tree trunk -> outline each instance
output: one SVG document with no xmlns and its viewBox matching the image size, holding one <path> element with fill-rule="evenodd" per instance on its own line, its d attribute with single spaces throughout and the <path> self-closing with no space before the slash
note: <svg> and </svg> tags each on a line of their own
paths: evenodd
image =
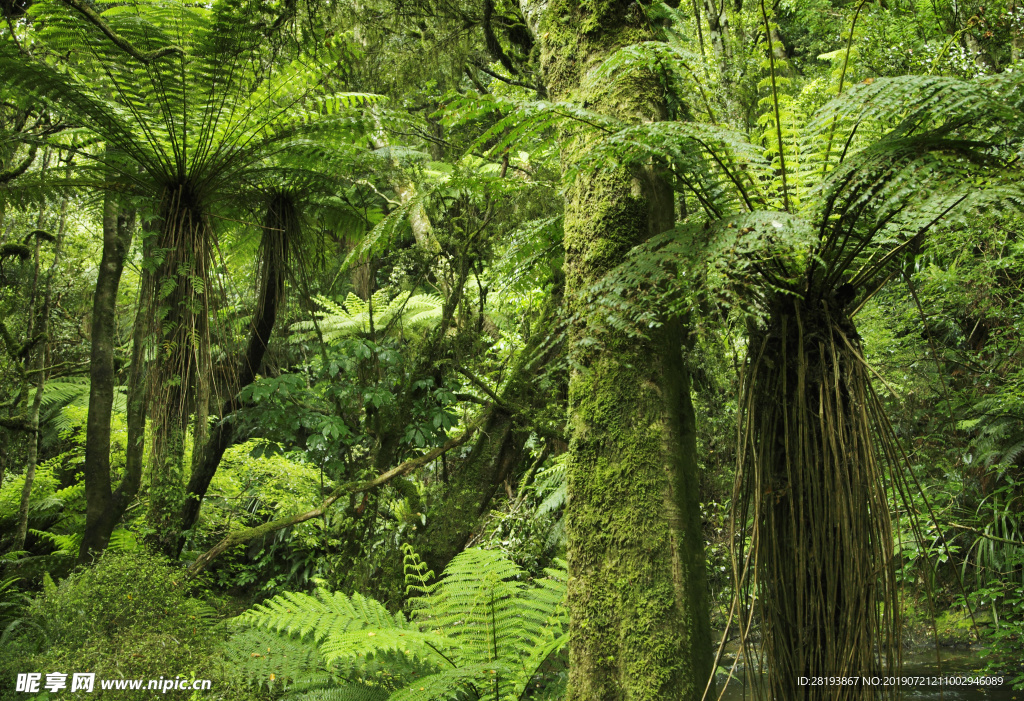
<svg viewBox="0 0 1024 701">
<path fill-rule="evenodd" d="M 452 558 L 464 549 L 480 525 L 481 518 L 487 511 L 496 492 L 522 462 L 531 430 L 522 414 L 534 409 L 542 395 L 537 380 L 543 368 L 563 351 L 563 346 L 545 335 L 537 334 L 523 351 L 519 361 L 512 370 L 512 376 L 499 397 L 501 404 L 494 405 L 470 453 L 453 472 L 438 511 L 429 517 L 420 552 L 423 559 L 433 571 L 441 573 Z M 551 321 L 546 315 L 541 323 L 542 327 Z"/>
<path fill-rule="evenodd" d="M 494 408 L 469 454 L 454 471 L 440 503 L 438 511 L 429 517 L 419 552 L 424 562 L 435 572 L 440 573 L 455 555 L 462 551 L 473 535 L 499 486 L 521 461 L 529 431 L 517 426 L 514 415 L 503 408 Z"/>
<path fill-rule="evenodd" d="M 12 552 L 23 550 L 27 535 L 28 519 L 31 495 L 38 459 L 39 425 L 39 416 L 44 380 L 44 354 L 42 348 L 46 342 L 45 338 L 36 344 L 35 392 L 31 406 L 26 417 L 28 438 L 26 453 L 26 463 L 24 483 L 19 508 L 15 538 L 11 547 Z M 37 234 L 34 249 L 34 270 L 31 297 L 29 307 L 28 338 L 32 338 L 36 329 L 34 321 L 37 313 L 35 306 L 39 278 L 41 239 Z M 41 333 L 45 335 L 47 313 L 44 311 L 39 314 Z"/>
<path fill-rule="evenodd" d="M 711 642 L 704 555 L 699 510 L 694 412 L 690 399 L 690 379 L 682 358 L 684 332 L 678 320 L 669 320 L 643 341 L 601 325 L 601 319 L 587 304 L 589 288 L 622 261 L 631 248 L 674 224 L 672 192 L 652 167 L 637 173 L 608 167 L 602 173 L 581 172 L 567 188 L 565 227 L 566 305 L 570 319 L 569 352 L 573 367 L 569 388 L 569 448 L 567 522 L 570 629 L 569 701 L 696 701 L 703 696 L 712 672 Z M 581 4 L 570 0 L 550 0 L 541 22 L 543 41 L 542 63 L 549 93 L 555 100 L 572 97 L 593 109 L 631 120 L 665 118 L 656 76 L 636 71 L 620 85 L 583 83 L 586 72 L 620 47 L 654 38 L 642 6 L 625 0 Z M 569 160 L 587 146 L 567 141 L 564 152 Z"/>
<path fill-rule="evenodd" d="M 538 333 L 530 337 L 519 355 L 499 396 L 489 389 L 483 390 L 491 396 L 492 403 L 479 436 L 468 455 L 444 479 L 447 485 L 436 507 L 432 506 L 417 551 L 434 572 L 441 573 L 453 557 L 463 550 L 472 538 L 497 491 L 522 463 L 526 444 L 532 430 L 528 416 L 545 398 L 538 381 L 545 367 L 564 351 L 564 344 L 552 335 Z M 544 329 L 558 327 L 557 313 L 562 301 L 563 291 L 560 284 L 545 303 L 537 327 Z M 457 368 L 479 386 L 484 383 L 461 368 Z"/>
<path fill-rule="evenodd" d="M 29 439 L 26 460 L 25 480 L 20 503 L 17 527 L 11 551 L 23 550 L 26 541 L 32 488 L 38 463 L 39 433 L 39 420 L 41 401 L 45 385 L 49 322 L 53 278 L 59 261 L 66 220 L 67 196 L 62 201 L 59 217 L 58 232 L 55 241 L 54 256 L 43 285 L 43 299 L 41 307 L 37 307 L 41 241 L 45 232 L 35 231 L 35 264 L 32 300 L 29 306 L 29 338 L 39 338 L 36 344 L 35 393 L 27 419 Z M 38 325 L 31 323 L 38 318 Z M 42 214 L 38 222 L 42 225 Z"/>
<path fill-rule="evenodd" d="M 729 29 L 728 16 L 724 0 L 719 5 L 719 0 L 706 0 L 706 12 L 709 28 L 709 38 L 717 60 L 721 80 L 724 87 L 730 86 L 732 82 L 731 59 L 728 35 Z"/>
<path fill-rule="evenodd" d="M 103 214 L 103 245 L 93 302 L 90 367 L 90 390 L 84 465 L 86 508 L 86 523 L 78 561 L 83 563 L 105 549 L 123 510 L 115 508 L 110 476 L 110 452 L 111 418 L 115 387 L 114 356 L 117 294 L 126 257 L 131 245 L 133 218 L 119 209 L 112 193 L 106 193 Z"/>
<path fill-rule="evenodd" d="M 149 406 L 149 389 L 150 361 L 149 354 L 151 345 L 149 308 L 154 294 L 155 278 L 153 273 L 143 268 L 136 315 L 133 331 L 132 355 L 127 388 L 126 427 L 127 438 L 124 474 L 115 494 L 115 499 L 123 513 L 129 501 L 138 493 L 141 483 L 146 435 L 146 418 Z M 143 243 L 143 258 L 152 254 L 153 236 L 147 235 Z"/>
</svg>

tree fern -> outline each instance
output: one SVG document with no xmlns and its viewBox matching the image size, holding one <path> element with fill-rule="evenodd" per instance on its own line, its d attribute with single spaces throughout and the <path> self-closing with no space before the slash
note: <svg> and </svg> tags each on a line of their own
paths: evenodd
<svg viewBox="0 0 1024 701">
<path fill-rule="evenodd" d="M 749 211 L 782 206 L 762 183 L 773 176 L 763 160 L 753 157 L 740 135 L 707 142 L 707 153 L 715 151 L 715 179 L 675 170 L 676 188 L 697 198 L 706 215 L 651 240 L 631 253 L 629 260 L 595 288 L 593 297 L 611 310 L 608 322 L 641 329 L 656 321 L 665 304 L 681 295 L 682 271 L 696 264 L 721 268 L 727 275 L 721 281 L 746 288 L 741 294 L 758 296 L 756 278 L 786 294 L 803 294 L 820 287 L 839 286 L 845 279 L 858 288 L 876 279 L 910 243 L 944 220 L 946 224 L 985 208 L 1020 208 L 1024 202 L 1017 173 L 999 141 L 1021 127 L 1018 114 L 1002 109 L 1003 131 L 992 131 L 992 121 L 978 125 L 956 119 L 939 125 L 938 103 L 919 95 L 930 83 L 919 78 L 891 79 L 886 90 L 875 92 L 891 110 L 901 103 L 914 117 L 914 125 L 890 122 L 883 134 L 870 143 L 853 143 L 856 132 L 851 126 L 829 172 L 812 162 L 790 179 L 793 214 Z M 640 164 L 643 158 L 667 158 L 696 165 L 706 156 L 674 150 L 679 138 L 693 139 L 700 129 L 638 125 L 608 136 L 593 150 L 605 157 Z M 977 85 L 947 79 L 940 84 L 948 100 L 954 91 L 965 101 L 983 91 L 988 102 L 1012 103 L 1019 98 L 1020 80 Z M 829 119 L 817 118 L 805 129 L 807 144 L 825 148 L 820 129 L 827 129 Z M 823 108 L 822 114 L 856 98 L 856 90 Z M 599 157 L 587 156 L 583 167 L 598 168 Z M 669 138 L 653 138 L 657 131 Z"/>
<path fill-rule="evenodd" d="M 297 338 L 309 338 L 318 324 L 325 342 L 331 342 L 343 337 L 361 334 L 380 333 L 402 329 L 414 330 L 435 325 L 440 319 L 443 301 L 438 295 L 401 293 L 389 300 L 389 291 L 382 289 L 374 293 L 369 300 L 363 300 L 349 292 L 343 305 L 337 304 L 326 298 L 318 296 L 314 299 L 325 311 L 319 315 L 317 322 L 309 321 L 298 322 L 291 327 Z"/>
<path fill-rule="evenodd" d="M 378 95 L 335 92 L 329 66 L 346 61 L 349 46 L 339 39 L 271 70 L 260 22 L 263 7 L 243 0 L 222 0 L 206 7 L 173 0 L 109 7 L 86 23 L 63 2 L 41 0 L 31 8 L 39 20 L 39 52 L 26 57 L 9 41 L 0 45 L 0 68 L 16 88 L 43 101 L 56 114 L 87 131 L 106 148 L 76 149 L 93 165 L 78 172 L 92 178 L 91 186 L 147 199 L 159 221 L 154 252 L 145 262 L 146 273 L 160 275 L 161 283 L 152 300 L 148 322 L 155 331 L 161 353 L 151 385 L 153 392 L 150 520 L 162 548 L 171 553 L 176 547 L 175 515 L 179 508 L 189 404 L 194 405 L 212 374 L 209 302 L 215 233 L 213 219 L 226 200 L 237 206 L 238 193 L 270 184 L 279 191 L 293 173 L 297 183 L 309 182 L 309 163 L 290 172 L 288 161 L 278 157 L 287 146 L 329 137 L 333 147 L 361 133 L 357 114 L 363 106 L 382 100 Z M 44 48 L 72 58 L 56 66 L 42 59 Z M 72 148 L 60 134 L 50 145 L 64 150 Z"/>
</svg>

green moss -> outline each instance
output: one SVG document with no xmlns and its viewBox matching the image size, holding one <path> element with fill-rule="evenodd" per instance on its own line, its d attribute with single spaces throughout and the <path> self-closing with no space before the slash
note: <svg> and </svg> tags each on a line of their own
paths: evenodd
<svg viewBox="0 0 1024 701">
<path fill-rule="evenodd" d="M 672 221 L 671 196 L 653 189 L 661 186 L 633 171 L 610 169 L 579 174 L 568 188 L 564 229 L 566 257 L 566 305 L 575 322 L 570 332 L 570 354 L 577 370 L 570 379 L 570 393 L 567 532 L 570 578 L 568 594 L 572 628 L 569 700 L 649 700 L 700 699 L 711 670 L 711 645 L 697 489 L 697 468 L 693 410 L 689 396 L 689 379 L 681 358 L 682 338 L 678 325 L 668 323 L 643 342 L 605 327 L 588 305 L 588 289 L 622 261 L 629 250 Z M 639 72 L 613 84 L 590 84 L 585 74 L 621 47 L 655 38 L 641 4 L 619 0 L 551 0 L 541 21 L 542 64 L 548 91 L 553 99 L 572 99 L 588 108 L 627 120 L 656 119 L 665 112 L 656 76 Z M 563 144 L 567 161 L 588 148 L 588 142 L 576 140 Z"/>
<path fill-rule="evenodd" d="M 570 448 L 568 529 L 570 545 L 570 607 L 577 619 L 573 661 L 587 670 L 573 673 L 577 698 L 620 698 L 618 686 L 625 683 L 632 699 L 699 698 L 710 664 L 703 653 L 710 648 L 710 632 L 703 600 L 703 548 L 698 523 L 683 516 L 696 510 L 696 477 L 683 474 L 696 468 L 693 460 L 685 460 L 684 437 L 677 433 L 675 400 L 687 391 L 681 364 L 656 360 L 673 352 L 669 337 L 656 344 L 632 344 L 632 350 L 622 347 L 615 357 L 599 357 L 571 383 L 570 399 L 573 409 L 573 438 Z"/>
<path fill-rule="evenodd" d="M 941 613 L 935 620 L 936 633 L 939 640 L 942 644 L 969 644 L 975 641 L 974 630 L 974 620 L 980 625 L 991 623 L 992 617 L 990 611 L 980 610 L 976 612 L 973 621 L 969 612 L 964 609 L 954 608 Z"/>
<path fill-rule="evenodd" d="M 642 7 L 631 0 L 593 0 L 581 2 L 572 0 L 550 0 L 540 23 L 542 39 L 542 66 L 549 93 L 562 99 L 578 87 L 584 72 L 618 48 L 651 38 L 650 25 Z"/>
</svg>

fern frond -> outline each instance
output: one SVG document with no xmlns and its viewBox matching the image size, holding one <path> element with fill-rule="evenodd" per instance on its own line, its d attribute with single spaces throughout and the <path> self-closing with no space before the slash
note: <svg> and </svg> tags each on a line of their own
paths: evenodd
<svg viewBox="0 0 1024 701">
<path fill-rule="evenodd" d="M 329 631 L 319 647 L 321 655 L 328 665 L 343 660 L 353 661 L 357 658 L 371 658 L 375 656 L 398 656 L 429 667 L 442 667 L 452 666 L 452 643 L 445 636 L 432 632 L 423 632 L 410 628 L 367 628 L 356 631 Z"/>
<path fill-rule="evenodd" d="M 108 548 L 113 552 L 134 552 L 140 550 L 140 545 L 134 534 L 129 530 L 121 528 L 114 531 L 111 535 Z"/>
<path fill-rule="evenodd" d="M 498 117 L 497 121 L 484 131 L 474 144 L 473 151 L 501 154 L 515 147 L 528 145 L 556 127 L 574 128 L 590 133 L 612 134 L 625 124 L 611 117 L 567 102 L 533 101 L 522 101 L 490 95 L 480 97 L 472 96 L 457 97 L 448 103 L 442 117 L 444 125 L 454 127 L 487 117 Z"/>
<path fill-rule="evenodd" d="M 666 160 L 675 166 L 674 171 L 679 180 L 678 187 L 693 193 L 714 219 L 745 209 L 752 210 L 758 202 L 763 206 L 765 199 L 760 183 L 767 179 L 770 164 L 766 161 L 760 148 L 754 146 L 742 134 L 720 127 L 692 122 L 666 122 L 643 123 L 624 127 L 597 141 L 569 170 L 570 179 L 581 171 L 593 172 L 615 167 L 637 165 L 655 159 Z"/>
<path fill-rule="evenodd" d="M 638 71 L 648 71 L 663 77 L 671 77 L 677 85 L 671 86 L 677 95 L 700 95 L 701 108 L 705 111 L 711 124 L 718 121 L 706 92 L 706 80 L 699 77 L 694 67 L 702 63 L 704 59 L 677 42 L 647 41 L 629 45 L 616 51 L 586 76 L 585 83 L 589 86 L 601 86 L 616 82 Z"/>
<path fill-rule="evenodd" d="M 254 607 L 239 617 L 239 622 L 258 628 L 297 635 L 301 637 L 312 636 L 318 643 L 331 636 L 365 628 L 382 629 L 408 629 L 409 625 L 401 613 L 392 614 L 378 602 L 357 593 L 350 597 L 340 592 L 330 593 L 320 590 L 315 595 L 293 592 L 286 592 Z"/>
<path fill-rule="evenodd" d="M 429 676 L 413 681 L 389 697 L 389 701 L 437 701 L 445 699 L 461 701 L 468 692 L 478 698 L 496 701 L 507 697 L 508 693 L 512 691 L 513 684 L 509 681 L 517 671 L 500 662 L 469 664 L 453 669 L 446 669 Z"/>
<path fill-rule="evenodd" d="M 331 684 L 331 679 L 317 651 L 316 646 L 301 638 L 257 628 L 244 628 L 233 633 L 222 648 L 228 673 L 244 685 L 271 686 L 273 681 L 285 685 L 300 679 L 309 680 L 319 674 L 324 676 L 322 683 Z"/>
<path fill-rule="evenodd" d="M 347 683 L 342 686 L 324 687 L 303 691 L 299 691 L 293 687 L 285 697 L 289 701 L 389 701 L 389 692 L 384 689 L 361 684 Z"/>
<path fill-rule="evenodd" d="M 43 540 L 47 541 L 57 548 L 54 554 L 66 556 L 77 556 L 82 538 L 82 534 L 57 534 L 47 531 L 43 531 L 35 529 L 29 529 L 30 533 Z"/>
<path fill-rule="evenodd" d="M 350 292 L 346 298 L 343 307 L 319 295 L 315 299 L 324 310 L 316 322 L 304 321 L 293 324 L 292 329 L 297 338 L 307 338 L 318 324 L 326 342 L 332 342 L 343 337 L 369 333 L 372 328 L 380 333 L 399 328 L 415 329 L 435 324 L 439 321 L 444 302 L 438 295 L 426 294 L 401 293 L 389 301 L 389 292 L 384 288 L 374 293 L 369 300 L 363 300 Z"/>
<path fill-rule="evenodd" d="M 567 639 L 567 614 L 564 605 L 566 578 L 563 561 L 530 587 L 524 580 L 524 572 L 500 553 L 476 549 L 465 551 L 454 558 L 439 581 L 429 585 L 429 574 L 410 548 L 405 549 L 410 591 L 421 594 L 413 599 L 414 622 L 407 621 L 401 613 L 391 615 L 378 603 L 353 594 L 282 594 L 244 614 L 238 621 L 249 628 L 230 641 L 232 659 L 244 661 L 248 681 L 265 682 L 272 676 L 296 680 L 288 692 L 287 699 L 321 699 L 374 698 L 386 688 L 400 687 L 388 699 L 461 699 L 466 691 L 491 701 L 520 698 L 547 659 L 565 647 Z"/>
<path fill-rule="evenodd" d="M 400 228 L 407 224 L 408 217 L 415 211 L 424 204 L 430 192 L 429 188 L 424 188 L 418 192 L 393 210 L 379 222 L 375 226 L 349 254 L 342 264 L 341 269 L 345 270 L 355 263 L 378 253 L 384 245 L 392 244 L 397 238 Z"/>
</svg>

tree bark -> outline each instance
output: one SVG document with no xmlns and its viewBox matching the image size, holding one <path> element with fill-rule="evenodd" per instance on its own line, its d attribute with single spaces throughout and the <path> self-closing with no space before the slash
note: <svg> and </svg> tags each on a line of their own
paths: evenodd
<svg viewBox="0 0 1024 701">
<path fill-rule="evenodd" d="M 570 378 L 567 528 L 569 573 L 570 649 L 569 701 L 695 701 L 702 698 L 712 673 L 711 642 L 702 533 L 699 512 L 694 411 L 690 398 L 690 379 L 682 358 L 684 331 L 679 321 L 670 319 L 642 341 L 605 326 L 586 301 L 590 287 L 621 262 L 633 246 L 674 225 L 673 194 L 652 166 L 639 172 L 609 167 L 598 173 L 582 172 L 567 187 L 565 222 L 566 307 L 570 318 L 569 353 L 574 370 Z M 625 0 L 594 1 L 551 0 L 542 16 L 542 63 L 549 94 L 555 99 L 583 101 L 589 108 L 631 120 L 663 120 L 665 111 L 656 77 L 638 70 L 618 84 L 587 84 L 585 74 L 618 48 L 654 38 L 642 6 Z M 569 160 L 587 147 L 586 143 L 567 141 L 563 151 Z"/>
<path fill-rule="evenodd" d="M 94 554 L 104 551 L 124 509 L 116 508 L 111 482 L 110 459 L 111 419 L 115 385 L 114 358 L 117 295 L 126 257 L 131 244 L 133 226 L 129 214 L 120 211 L 112 193 L 107 193 L 104 200 L 103 221 L 103 246 L 93 301 L 90 366 L 90 391 L 86 433 L 84 471 L 86 504 L 86 523 L 78 558 L 80 563 L 87 562 Z"/>
</svg>

